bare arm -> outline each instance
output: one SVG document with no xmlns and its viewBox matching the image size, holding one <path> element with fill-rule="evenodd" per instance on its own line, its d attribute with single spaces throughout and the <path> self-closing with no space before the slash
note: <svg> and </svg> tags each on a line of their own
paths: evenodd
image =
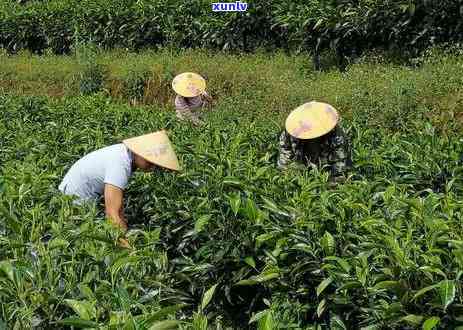
<svg viewBox="0 0 463 330">
<path fill-rule="evenodd" d="M 114 226 L 121 228 L 123 231 L 127 231 L 127 224 L 124 216 L 123 207 L 123 190 L 115 186 L 109 184 L 105 184 L 104 192 L 105 206 L 105 211 L 106 215 Z"/>
</svg>

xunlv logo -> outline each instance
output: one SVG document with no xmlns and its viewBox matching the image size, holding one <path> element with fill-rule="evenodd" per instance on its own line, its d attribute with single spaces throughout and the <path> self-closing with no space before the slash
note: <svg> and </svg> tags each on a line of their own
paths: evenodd
<svg viewBox="0 0 463 330">
<path fill-rule="evenodd" d="M 246 11 L 248 6 L 248 4 L 246 3 L 242 3 L 241 1 L 237 1 L 233 3 L 212 3 L 212 10 L 215 12 L 221 11 L 225 12 L 236 11 Z"/>
</svg>

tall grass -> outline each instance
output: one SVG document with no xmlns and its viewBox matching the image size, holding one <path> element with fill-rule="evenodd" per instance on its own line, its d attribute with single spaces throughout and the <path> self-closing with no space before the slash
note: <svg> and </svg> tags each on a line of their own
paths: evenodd
<svg viewBox="0 0 463 330">
<path fill-rule="evenodd" d="M 25 95 L 76 96 L 83 92 L 82 85 L 93 83 L 87 79 L 99 79 L 101 69 L 107 73 L 97 90 L 112 98 L 127 102 L 135 100 L 137 104 L 171 106 L 174 95 L 171 86 L 172 79 L 176 74 L 186 71 L 198 72 L 207 78 L 209 91 L 219 100 L 232 99 L 234 103 L 243 104 L 253 112 L 261 110 L 285 113 L 311 98 L 335 104 L 346 117 L 354 112 L 373 114 L 382 125 L 393 128 L 399 125 L 409 116 L 432 116 L 432 120 L 440 122 L 442 127 L 453 121 L 461 122 L 462 77 L 453 73 L 461 69 L 461 56 L 457 54 L 444 54 L 437 50 L 431 50 L 429 55 L 421 58 L 417 67 L 399 65 L 380 57 L 366 56 L 342 74 L 333 67 L 323 72 L 313 71 L 305 54 L 289 56 L 282 53 L 269 54 L 259 53 L 245 56 L 215 53 L 202 50 L 175 51 L 167 49 L 160 52 L 150 51 L 135 53 L 119 50 L 113 52 L 89 51 L 84 48 L 73 56 L 34 56 L 27 53 L 17 56 L 0 55 L 0 89 L 3 93 Z"/>
</svg>

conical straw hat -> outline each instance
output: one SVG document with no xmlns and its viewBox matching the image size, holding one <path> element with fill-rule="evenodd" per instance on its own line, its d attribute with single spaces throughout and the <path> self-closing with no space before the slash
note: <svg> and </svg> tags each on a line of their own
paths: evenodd
<svg viewBox="0 0 463 330">
<path fill-rule="evenodd" d="M 159 131 L 157 132 L 148 134 L 124 140 L 123 142 L 129 150 L 142 157 L 146 160 L 154 164 L 173 170 L 179 171 L 180 169 L 179 163 L 176 154 L 170 141 L 165 131 Z"/>
<path fill-rule="evenodd" d="M 204 92 L 206 87 L 206 83 L 203 77 L 198 74 L 190 72 L 186 72 L 178 75 L 174 78 L 172 82 L 172 86 L 175 92 L 180 95 L 184 97 L 197 97 L 200 93 Z M 199 91 L 195 91 L 194 87 Z"/>
<path fill-rule="evenodd" d="M 313 102 L 306 103 L 293 110 L 288 116 L 285 123 L 286 131 L 291 135 L 299 139 L 313 139 L 324 135 L 332 130 L 337 125 L 339 118 L 339 113 L 331 105 L 324 103 L 312 101 Z"/>
</svg>

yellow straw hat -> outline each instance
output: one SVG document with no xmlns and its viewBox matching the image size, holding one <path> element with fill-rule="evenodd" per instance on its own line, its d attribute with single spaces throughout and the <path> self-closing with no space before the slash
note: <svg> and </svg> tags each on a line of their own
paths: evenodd
<svg viewBox="0 0 463 330">
<path fill-rule="evenodd" d="M 170 141 L 165 131 L 164 130 L 152 133 L 124 140 L 123 142 L 129 150 L 142 157 L 146 160 L 156 165 L 173 170 L 179 171 L 180 169 L 179 163 L 176 154 Z"/>
<path fill-rule="evenodd" d="M 198 74 L 190 72 L 187 72 L 180 74 L 175 77 L 172 82 L 172 86 L 175 92 L 180 95 L 184 97 L 195 97 L 199 95 L 204 92 L 206 87 L 206 83 L 204 78 Z"/>
<path fill-rule="evenodd" d="M 339 118 L 339 113 L 331 105 L 324 103 L 312 101 L 313 102 L 306 103 L 293 110 L 288 116 L 285 123 L 286 131 L 291 135 L 299 139 L 313 139 L 324 135 L 332 130 L 337 125 Z"/>
</svg>

